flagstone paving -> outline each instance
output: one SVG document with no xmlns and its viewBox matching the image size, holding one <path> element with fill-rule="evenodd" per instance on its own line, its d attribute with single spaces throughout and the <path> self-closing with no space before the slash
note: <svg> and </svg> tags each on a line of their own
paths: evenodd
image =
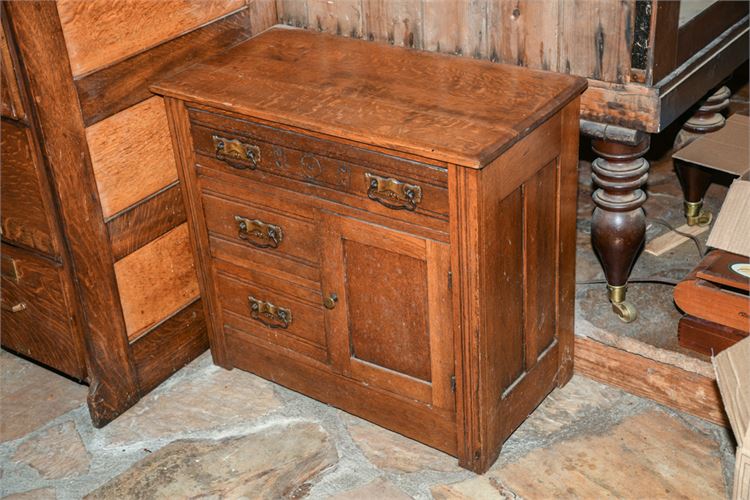
<svg viewBox="0 0 750 500">
<path fill-rule="evenodd" d="M 27 433 L 0 444 L 0 496 L 18 499 L 80 499 L 237 498 L 431 499 L 598 498 L 610 497 L 633 498 L 726 498 L 733 464 L 733 444 L 727 430 L 576 375 L 566 387 L 555 391 L 506 442 L 500 459 L 483 477 L 458 468 L 455 458 L 239 370 L 227 371 L 214 366 L 207 352 L 103 430 L 92 428 L 85 404 L 85 391 L 69 380 L 56 381 L 67 398 L 77 390 L 80 396 L 75 407 L 61 414 L 58 406 L 36 421 Z M 33 401 L 19 402 L 18 395 L 39 378 L 16 378 L 12 394 L 3 390 L 0 406 L 28 404 L 31 409 L 41 408 Z M 4 352 L 0 357 L 0 370 L 9 364 L 28 373 L 41 369 Z"/>
</svg>

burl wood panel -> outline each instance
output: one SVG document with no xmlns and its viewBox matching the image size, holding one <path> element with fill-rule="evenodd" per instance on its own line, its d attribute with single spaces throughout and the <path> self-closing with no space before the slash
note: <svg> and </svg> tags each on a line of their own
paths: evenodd
<svg viewBox="0 0 750 500">
<path fill-rule="evenodd" d="M 49 254 L 57 254 L 58 250 L 51 229 L 53 227 L 49 216 L 51 208 L 46 206 L 43 200 L 41 183 L 44 173 L 36 163 L 36 156 L 33 152 L 33 140 L 30 130 L 25 127 L 3 119 L 0 131 L 0 154 L 2 158 L 0 165 L 0 217 L 3 239 L 36 249 Z"/>
<path fill-rule="evenodd" d="M 173 151 L 163 101 L 160 97 L 152 97 L 86 129 L 86 133 L 104 218 L 109 218 L 176 181 L 177 175 Z"/>
<path fill-rule="evenodd" d="M 344 252 L 349 319 L 349 332 L 352 357 L 427 381 L 431 380 L 427 299 L 426 263 L 413 257 L 351 241 L 344 240 Z"/>
<path fill-rule="evenodd" d="M 199 295 L 193 259 L 190 250 L 187 225 L 183 224 L 138 250 L 115 263 L 115 270 L 128 336 L 132 339 L 180 309 L 186 304 L 196 299 Z"/>
<path fill-rule="evenodd" d="M 527 133 L 529 129 L 551 114 L 557 101 L 571 98 L 585 86 L 583 79 L 571 87 L 569 77 L 462 58 L 447 58 L 432 54 L 296 30 L 271 29 L 255 38 L 259 43 L 243 43 L 219 57 L 192 66 L 177 77 L 170 77 L 153 87 L 156 92 L 187 100 L 198 100 L 205 104 L 334 136 L 344 135 L 348 138 L 371 146 L 387 148 L 475 168 L 496 156 Z M 306 50 L 305 65 L 288 54 Z M 476 98 L 476 88 L 493 88 L 480 99 Z M 404 85 L 404 74 L 410 78 Z"/>
<path fill-rule="evenodd" d="M 152 47 L 211 21 L 244 6 L 246 0 L 120 0 L 114 5 L 110 0 L 60 0 L 57 5 L 74 77 L 78 77 Z"/>
<path fill-rule="evenodd" d="M 60 265 L 48 259 L 39 257 L 7 245 L 2 244 L 2 345 L 80 380 L 84 379 L 86 372 L 83 360 L 83 347 L 72 327 L 72 320 L 68 312 L 69 307 L 62 283 L 63 273 Z"/>
</svg>

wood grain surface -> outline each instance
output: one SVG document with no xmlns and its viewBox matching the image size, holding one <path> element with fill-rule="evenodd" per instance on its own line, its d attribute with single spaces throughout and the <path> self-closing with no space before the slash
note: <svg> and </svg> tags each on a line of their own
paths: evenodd
<svg viewBox="0 0 750 500">
<path fill-rule="evenodd" d="M 81 107 L 86 125 L 91 125 L 152 96 L 148 89 L 149 85 L 162 78 L 192 64 L 199 59 L 211 57 L 259 32 L 273 24 L 269 22 L 270 14 L 266 11 L 271 7 L 266 0 L 256 1 L 251 4 L 252 9 L 243 9 L 202 27 L 132 56 L 118 63 L 111 65 L 79 78 L 75 82 L 81 102 Z"/>
<path fill-rule="evenodd" d="M 10 121 L 2 120 L 0 135 L 0 154 L 2 158 L 0 165 L 0 204 L 2 208 L 0 217 L 3 239 L 53 255 L 60 254 L 52 232 L 53 220 L 50 216 L 52 208 L 45 203 L 42 191 L 42 184 L 45 173 L 34 152 L 31 131 L 26 127 Z"/>
<path fill-rule="evenodd" d="M 185 208 L 179 183 L 175 182 L 168 187 L 143 201 L 117 217 L 110 220 L 107 224 L 110 239 L 115 260 L 119 260 L 186 221 Z"/>
<path fill-rule="evenodd" d="M 37 116 L 51 178 L 57 195 L 60 217 L 76 278 L 76 288 L 83 310 L 80 317 L 83 324 L 90 383 L 88 403 L 94 425 L 99 427 L 110 421 L 138 400 L 138 387 L 135 370 L 130 358 L 127 334 L 120 307 L 112 254 L 99 200 L 78 99 L 74 85 L 56 4 L 49 2 L 9 2 L 3 5 L 13 26 L 20 55 L 27 72 L 27 84 L 34 103 L 38 103 Z"/>
<path fill-rule="evenodd" d="M 193 260 L 189 247 L 187 224 L 183 224 L 124 258 L 118 261 L 114 265 L 128 336 L 132 340 L 154 325 L 160 322 L 197 298 L 199 295 Z"/>
<path fill-rule="evenodd" d="M 212 60 L 202 62 L 154 86 L 155 92 L 240 113 L 334 136 L 340 136 L 367 144 L 478 168 L 484 165 L 576 96 L 586 85 L 585 80 L 557 74 L 550 74 L 462 58 L 457 59 L 437 54 L 417 52 L 304 31 L 274 29 L 268 31 Z M 306 51 L 305 64 L 301 66 L 292 55 Z M 339 109 L 348 109 L 343 116 Z"/>
<path fill-rule="evenodd" d="M 575 371 L 595 380 L 619 387 L 633 394 L 653 400 L 665 405 L 727 427 L 729 426 L 715 379 L 687 371 L 669 364 L 653 360 L 583 337 L 575 337 Z"/>
<path fill-rule="evenodd" d="M 57 6 L 73 73 L 77 77 L 111 64 L 168 40 L 244 6 L 246 0 L 118 0 L 116 7 L 108 0 L 61 0 Z"/>
<path fill-rule="evenodd" d="M 64 275 L 60 264 L 8 245 L 2 244 L 2 346 L 22 354 L 79 380 L 84 380 L 87 371 L 83 360 L 83 346 L 80 338 L 74 329 L 72 319 L 68 313 L 70 297 L 66 296 L 63 284 Z M 15 307 L 23 307 L 16 311 L 11 310 Z"/>
<path fill-rule="evenodd" d="M 21 99 L 20 90 L 18 84 L 18 78 L 14 54 L 10 46 L 10 41 L 6 36 L 5 18 L 0 28 L 0 93 L 1 97 L 0 101 L 1 105 L 0 111 L 3 115 L 11 118 L 23 120 L 26 116 Z"/>
<path fill-rule="evenodd" d="M 113 116 L 86 129 L 86 133 L 104 218 L 109 218 L 169 185 L 177 180 L 177 174 L 165 110 L 162 99 L 158 97 L 153 97 Z"/>
</svg>

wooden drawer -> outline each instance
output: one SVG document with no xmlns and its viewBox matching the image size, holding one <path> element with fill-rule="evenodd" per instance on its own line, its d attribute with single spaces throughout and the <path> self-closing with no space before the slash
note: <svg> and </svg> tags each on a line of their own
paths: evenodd
<svg viewBox="0 0 750 500">
<path fill-rule="evenodd" d="M 283 212 L 272 210 L 259 204 L 242 203 L 230 200 L 211 193 L 203 193 L 203 204 L 207 227 L 211 236 L 218 236 L 237 243 L 251 250 L 273 255 L 279 255 L 311 265 L 317 265 L 319 258 L 319 239 L 314 221 L 299 218 Z M 262 261 L 253 251 L 247 255 L 254 263 Z"/>
<path fill-rule="evenodd" d="M 304 183 L 308 192 L 327 199 L 412 222 L 435 226 L 429 219 L 447 221 L 449 212 L 446 169 L 382 154 L 331 141 L 327 141 L 242 120 L 201 111 L 191 110 L 193 140 L 199 163 L 205 167 L 218 169 L 278 186 L 289 187 L 288 179 Z"/>
<path fill-rule="evenodd" d="M 262 272 L 245 271 L 223 261 L 215 261 L 219 301 L 221 305 L 224 327 L 250 335 L 255 338 L 295 352 L 323 363 L 328 363 L 321 291 L 302 287 Z"/>
<path fill-rule="evenodd" d="M 44 204 L 41 183 L 43 175 L 35 161 L 30 132 L 26 127 L 2 119 L 0 135 L 0 154 L 2 158 L 0 165 L 0 218 L 3 239 L 53 255 L 59 254 L 51 231 L 52 223 Z"/>
<path fill-rule="evenodd" d="M 83 379 L 85 375 L 82 346 L 71 325 L 71 314 L 68 309 L 64 292 L 62 268 L 58 264 L 8 245 L 2 245 L 2 346 L 29 357 L 76 378 Z"/>
</svg>

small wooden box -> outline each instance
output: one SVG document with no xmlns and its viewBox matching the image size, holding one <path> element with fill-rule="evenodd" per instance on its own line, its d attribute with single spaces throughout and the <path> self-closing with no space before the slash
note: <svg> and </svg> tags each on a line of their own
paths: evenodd
<svg viewBox="0 0 750 500">
<path fill-rule="evenodd" d="M 211 349 L 217 365 L 242 368 L 457 456 L 461 465 L 481 473 L 494 462 L 504 441 L 554 386 L 566 383 L 572 370 L 575 237 L 579 95 L 587 85 L 583 79 L 397 48 L 307 32 L 276 29 L 158 84 L 153 91 L 165 96 L 182 179 L 188 191 L 189 219 L 210 326 Z"/>
</svg>

